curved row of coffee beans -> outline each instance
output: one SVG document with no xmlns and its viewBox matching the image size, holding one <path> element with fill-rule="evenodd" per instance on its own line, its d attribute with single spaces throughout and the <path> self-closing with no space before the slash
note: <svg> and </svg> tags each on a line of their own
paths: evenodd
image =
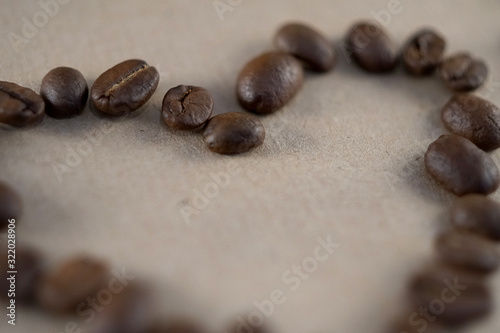
<svg viewBox="0 0 500 333">
<path fill-rule="evenodd" d="M 414 276 L 410 284 L 409 304 L 415 311 L 395 326 L 391 332 L 441 331 L 441 326 L 462 326 L 491 313 L 492 299 L 486 284 L 487 275 L 497 269 L 500 263 L 500 255 L 494 244 L 500 237 L 500 205 L 485 196 L 498 189 L 500 181 L 498 169 L 486 152 L 500 147 L 500 111 L 495 105 L 474 95 L 460 94 L 451 98 L 442 110 L 443 123 L 452 134 L 443 136 L 430 145 L 425 157 L 425 167 L 444 189 L 463 197 L 457 200 L 452 210 L 452 228 L 437 238 L 436 248 L 437 258 L 435 263 Z M 305 24 L 293 23 L 282 27 L 275 36 L 275 44 L 279 51 L 265 52 L 245 65 L 238 78 L 236 90 L 239 102 L 247 110 L 260 115 L 272 113 L 280 109 L 295 96 L 303 84 L 304 68 L 319 72 L 328 72 L 334 67 L 336 55 L 333 46 L 323 34 Z M 394 70 L 401 58 L 407 73 L 417 76 L 431 75 L 438 69 L 441 78 L 451 90 L 459 92 L 472 91 L 483 84 L 487 76 L 487 66 L 467 53 L 460 53 L 444 58 L 445 39 L 430 29 L 421 30 L 409 39 L 401 52 L 388 34 L 376 25 L 360 21 L 350 29 L 345 40 L 350 57 L 365 71 L 382 74 Z M 193 130 L 203 127 L 203 137 L 209 148 L 215 152 L 229 154 L 245 152 L 264 142 L 265 131 L 259 120 L 245 113 L 229 113 L 211 117 L 215 103 L 205 88 L 182 85 L 168 90 L 163 101 L 162 112 L 166 126 L 178 130 Z M 17 127 L 38 123 L 45 113 L 56 118 L 67 118 L 81 114 L 85 108 L 89 91 L 83 75 L 74 69 L 61 67 L 53 70 L 42 80 L 41 97 L 31 90 L 8 82 L 0 82 L 0 122 Z M 27 273 L 23 273 L 26 299 L 35 299 L 46 309 L 57 312 L 71 311 L 104 280 L 104 264 L 89 258 L 75 258 L 40 276 L 37 253 L 20 251 L 18 261 Z M 91 107 L 108 115 L 119 116 L 136 111 L 148 101 L 158 86 L 159 72 L 142 60 L 129 60 L 115 66 L 98 77 L 91 89 Z M 131 306 L 120 308 L 110 307 L 103 318 L 103 333 L 114 332 L 108 327 L 121 327 L 123 332 L 152 332 L 143 330 L 127 330 L 134 315 L 128 312 Z M 19 198 L 8 185 L 0 184 L 0 216 L 11 218 L 22 209 Z M 145 293 L 130 292 L 135 297 Z M 172 332 L 162 329 L 153 332 Z M 124 304 L 136 303 L 124 300 Z"/>
<path fill-rule="evenodd" d="M 134 279 L 125 271 L 113 270 L 107 262 L 85 255 L 78 255 L 67 259 L 51 268 L 47 268 L 40 251 L 25 247 L 17 247 L 16 252 L 16 268 L 18 273 L 16 278 L 16 306 L 37 306 L 53 316 L 65 315 L 69 321 L 60 330 L 67 332 L 112 333 L 203 333 L 208 331 L 195 319 L 181 316 L 164 319 L 154 319 L 150 315 L 153 311 L 152 291 L 147 288 L 147 283 Z M 0 280 L 0 297 L 4 298 L 9 294 L 10 282 L 6 277 Z M 1 257 L 0 267 L 2 276 L 8 271 L 7 262 L 7 255 Z M 230 333 L 238 332 L 225 330 Z M 232 328 L 232 323 L 228 327 Z"/>
</svg>

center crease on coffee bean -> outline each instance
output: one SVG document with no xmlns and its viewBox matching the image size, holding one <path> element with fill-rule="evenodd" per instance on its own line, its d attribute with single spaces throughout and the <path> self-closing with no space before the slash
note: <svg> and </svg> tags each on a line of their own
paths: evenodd
<svg viewBox="0 0 500 333">
<path fill-rule="evenodd" d="M 121 79 L 118 83 L 115 84 L 106 92 L 104 97 L 110 97 L 110 96 L 119 86 L 125 82 L 130 80 L 141 72 L 150 67 L 146 64 L 141 67 L 141 68 L 134 72 Z"/>
</svg>

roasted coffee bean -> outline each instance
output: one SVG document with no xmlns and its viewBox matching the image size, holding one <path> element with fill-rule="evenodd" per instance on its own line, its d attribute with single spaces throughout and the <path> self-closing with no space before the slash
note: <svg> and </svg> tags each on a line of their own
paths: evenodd
<svg viewBox="0 0 500 333">
<path fill-rule="evenodd" d="M 18 128 L 39 123 L 42 121 L 45 113 L 45 104 L 42 98 L 32 90 L 18 85 L 14 83 L 4 81 L 0 81 L 0 122 Z"/>
<path fill-rule="evenodd" d="M 151 311 L 150 292 L 144 285 L 142 285 L 135 280 L 131 282 L 127 282 L 127 285 L 116 283 L 112 286 L 118 288 L 112 297 L 112 301 L 101 309 L 96 315 L 94 319 L 84 332 L 87 333 L 146 333 L 149 325 L 149 320 L 148 315 Z"/>
<path fill-rule="evenodd" d="M 451 210 L 450 216 L 450 220 L 453 225 L 459 228 L 471 231 L 482 235 L 494 240 L 500 241 L 500 203 L 497 202 L 483 195 L 471 194 L 456 200 Z"/>
<path fill-rule="evenodd" d="M 204 332 L 198 324 L 191 320 L 183 319 L 178 319 L 168 322 L 163 322 L 155 323 L 148 328 L 144 333 L 202 333 Z"/>
<path fill-rule="evenodd" d="M 31 303 L 34 299 L 35 292 L 39 282 L 42 271 L 42 260 L 40 255 L 34 249 L 18 247 L 14 250 L 3 250 L 2 257 L 0 263 L 0 297 L 5 298 L 11 298 L 11 294 L 14 293 L 16 302 L 26 304 Z M 17 271 L 15 281 L 10 280 L 11 274 L 6 273 L 9 271 Z M 15 283 L 15 288 L 11 288 L 11 283 Z M 11 264 L 15 265 L 13 267 L 9 266 Z"/>
<path fill-rule="evenodd" d="M 488 70 L 486 65 L 482 60 L 474 59 L 469 53 L 459 53 L 444 59 L 439 68 L 440 75 L 445 84 L 452 90 L 461 92 L 474 90 L 481 86 L 485 81 L 488 74 Z"/>
<path fill-rule="evenodd" d="M 180 130 L 192 130 L 200 127 L 209 119 L 212 113 L 214 105 L 213 99 L 209 91 L 203 88 L 194 86 L 180 85 L 169 90 L 166 94 L 163 100 L 162 111 L 164 121 L 169 128 Z"/>
<path fill-rule="evenodd" d="M 84 111 L 88 97 L 88 85 L 83 75 L 78 70 L 67 67 L 57 67 L 49 72 L 43 79 L 41 85 L 40 95 L 44 99 L 46 107 L 46 114 L 55 118 L 68 118 L 79 115 Z"/>
<path fill-rule="evenodd" d="M 258 119 L 248 114 L 237 112 L 233 112 L 218 115 L 210 119 L 205 126 L 203 133 L 203 138 L 209 149 L 216 153 L 225 154 L 236 154 L 246 152 L 262 144 L 265 138 L 265 129 Z"/>
<path fill-rule="evenodd" d="M 492 193 L 498 188 L 500 180 L 499 170 L 493 160 L 484 152 L 467 139 L 454 135 L 443 135 L 433 142 L 429 147 L 425 155 L 425 165 L 427 170 L 435 179 L 439 183 L 447 190 L 455 194 L 460 196 L 471 193 L 488 194 Z"/>
<path fill-rule="evenodd" d="M 326 72 L 332 69 L 335 63 L 335 52 L 332 43 L 320 33 L 311 27 L 298 23 L 290 23 L 280 28 L 275 38 L 275 43 L 278 49 L 291 54 L 305 63 L 307 67 L 315 71 L 322 72 Z"/>
<path fill-rule="evenodd" d="M 98 110 L 104 113 L 115 116 L 123 115 L 134 111 L 141 107 L 148 101 L 155 91 L 159 82 L 159 74 L 156 68 L 149 66 L 144 60 L 126 60 L 106 71 L 97 78 L 91 89 L 91 97 L 94 107 Z"/>
<path fill-rule="evenodd" d="M 500 147 L 500 109 L 493 104 L 483 99 L 471 94 L 459 94 L 452 97 L 442 109 L 442 120 L 446 128 L 454 134 L 467 138 L 480 148 L 486 151 L 490 151 Z"/>
<path fill-rule="evenodd" d="M 493 301 L 491 292 L 486 285 L 485 280 L 480 276 L 463 271 L 450 268 L 443 266 L 434 266 L 417 274 L 411 279 L 409 287 L 409 294 L 410 300 L 415 308 L 421 308 L 425 309 L 428 315 L 436 319 L 435 322 L 452 327 L 457 327 L 465 325 L 482 318 L 491 313 L 493 306 Z"/>
<path fill-rule="evenodd" d="M 37 294 L 37 300 L 45 309 L 55 312 L 62 312 L 75 311 L 77 306 L 89 297 L 95 297 L 95 295 L 100 289 L 105 288 L 108 281 L 108 266 L 103 262 L 84 256 L 80 256 L 64 262 L 54 270 L 42 278 Z"/>
<path fill-rule="evenodd" d="M 416 76 L 423 76 L 432 74 L 441 62 L 443 57 L 446 45 L 444 38 L 434 31 L 429 29 L 424 29 L 412 36 L 403 50 L 403 62 L 407 72 Z"/>
<path fill-rule="evenodd" d="M 494 242 L 484 237 L 467 231 L 459 230 L 453 230 L 439 236 L 436 241 L 436 249 L 438 256 L 442 262 L 468 270 L 486 273 L 490 273 L 496 270 L 500 264 L 500 252 Z"/>
<path fill-rule="evenodd" d="M 17 220 L 20 216 L 22 212 L 22 202 L 20 197 L 15 190 L 5 183 L 0 181 L 0 232 L 8 227 L 11 219 Z"/>
<path fill-rule="evenodd" d="M 349 31 L 346 38 L 346 45 L 347 51 L 353 60 L 362 68 L 367 71 L 372 72 L 379 73 L 392 71 L 396 66 L 398 62 L 398 53 L 397 46 L 389 36 L 380 26 L 365 22 L 361 22 L 354 25 Z"/>
<path fill-rule="evenodd" d="M 240 104 L 249 111 L 259 114 L 268 114 L 276 111 L 282 107 L 294 97 L 302 85 L 304 76 L 304 72 L 300 62 L 291 55 L 284 52 L 270 52 L 257 57 L 252 60 L 244 67 L 239 76 L 237 83 L 237 94 Z"/>
</svg>

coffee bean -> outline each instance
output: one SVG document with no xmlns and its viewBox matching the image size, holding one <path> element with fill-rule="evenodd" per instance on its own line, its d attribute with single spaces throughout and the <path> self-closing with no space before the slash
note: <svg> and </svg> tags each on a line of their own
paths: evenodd
<svg viewBox="0 0 500 333">
<path fill-rule="evenodd" d="M 483 99 L 471 94 L 459 94 L 452 97 L 442 109 L 442 120 L 446 128 L 454 134 L 467 138 L 480 148 L 486 151 L 490 151 L 500 147 L 500 109 L 493 104 Z"/>
<path fill-rule="evenodd" d="M 315 71 L 322 72 L 326 72 L 332 69 L 335 63 L 335 52 L 332 43 L 324 36 L 313 28 L 303 24 L 297 23 L 289 23 L 280 28 L 275 38 L 275 43 L 278 49 L 291 54 L 303 62 L 309 68 Z"/>
<path fill-rule="evenodd" d="M 42 80 L 40 94 L 44 100 L 46 105 L 46 114 L 55 118 L 68 118 L 79 115 L 84 111 L 88 97 L 88 88 L 87 83 L 84 77 L 78 70 L 67 67 L 57 67 L 49 72 Z"/>
<path fill-rule="evenodd" d="M 191 320 L 183 319 L 176 319 L 169 322 L 163 322 L 155 323 L 148 329 L 143 333 L 202 333 L 204 332 L 197 323 Z"/>
<path fill-rule="evenodd" d="M 433 142 L 429 147 L 425 155 L 425 165 L 427 170 L 435 179 L 439 183 L 447 190 L 459 196 L 470 193 L 489 194 L 493 192 L 498 188 L 500 180 L 499 170 L 493 160 L 484 152 L 467 139 L 454 135 L 443 135 Z"/>
<path fill-rule="evenodd" d="M 16 219 L 16 223 L 22 212 L 22 202 L 20 197 L 15 190 L 5 183 L 0 181 L 0 232 L 8 227 L 9 223 L 9 220 Z"/>
<path fill-rule="evenodd" d="M 428 316 L 435 318 L 435 322 L 452 327 L 457 327 L 466 325 L 484 317 L 491 313 L 493 306 L 492 295 L 483 278 L 477 275 L 468 273 L 464 271 L 453 269 L 443 266 L 434 266 L 415 275 L 411 280 L 409 287 L 409 294 L 410 300 L 414 307 L 424 309 Z"/>
<path fill-rule="evenodd" d="M 282 107 L 294 97 L 302 85 L 304 76 L 304 72 L 300 62 L 290 55 L 284 52 L 269 52 L 257 57 L 252 60 L 244 67 L 239 76 L 237 83 L 237 94 L 240 104 L 249 111 L 259 114 L 268 114 L 276 111 Z"/>
<path fill-rule="evenodd" d="M 447 58 L 440 64 L 439 71 L 440 75 L 445 84 L 451 89 L 455 91 L 471 91 L 476 89 L 484 83 L 488 74 L 488 70 L 486 65 L 482 60 L 474 59 L 469 53 L 458 53 Z"/>
<path fill-rule="evenodd" d="M 118 289 L 113 291 L 112 300 L 107 304 L 101 304 L 101 307 L 95 318 L 88 327 L 88 333 L 146 333 L 149 325 L 149 320 L 148 315 L 151 310 L 150 291 L 144 286 L 135 280 L 123 286 L 119 282 L 112 285 Z"/>
<path fill-rule="evenodd" d="M 438 256 L 444 263 L 456 266 L 464 269 L 486 273 L 490 273 L 496 270 L 500 264 L 500 253 L 495 243 L 482 236 L 467 231 L 459 230 L 453 230 L 439 236 L 436 241 L 436 249 Z"/>
<path fill-rule="evenodd" d="M 6 250 L 2 251 L 2 257 L 0 263 L 0 297 L 7 299 L 14 289 L 16 303 L 29 304 L 34 300 L 35 292 L 39 282 L 42 271 L 42 260 L 37 251 L 29 248 L 18 247 L 14 250 Z M 12 281 L 7 279 L 12 275 L 7 273 L 9 271 L 17 271 L 15 282 L 15 288 L 11 288 Z M 15 265 L 12 267 L 8 266 L 11 264 Z"/>
<path fill-rule="evenodd" d="M 234 112 L 217 115 L 210 119 L 205 126 L 203 133 L 203 138 L 209 149 L 216 153 L 225 154 L 236 154 L 246 152 L 262 144 L 265 138 L 265 129 L 259 120 L 253 116 L 244 113 Z"/>
<path fill-rule="evenodd" d="M 0 122 L 18 128 L 40 123 L 43 119 L 45 112 L 45 104 L 42 98 L 32 90 L 18 85 L 14 83 L 4 81 L 0 81 Z"/>
<path fill-rule="evenodd" d="M 128 60 L 116 65 L 99 76 L 94 83 L 91 89 L 91 97 L 93 105 L 96 109 L 104 113 L 115 116 L 123 115 L 134 111 L 141 107 L 148 101 L 155 91 L 159 82 L 159 74 L 156 68 L 149 66 L 144 60 Z"/>
<path fill-rule="evenodd" d="M 451 210 L 450 216 L 450 220 L 453 225 L 459 228 L 471 231 L 500 242 L 500 203 L 497 202 L 482 195 L 472 194 L 463 197 L 456 200 Z"/>
<path fill-rule="evenodd" d="M 43 277 L 37 293 L 38 302 L 47 310 L 55 312 L 62 312 L 75 311 L 77 306 L 89 297 L 95 297 L 98 291 L 106 286 L 108 279 L 108 266 L 103 262 L 84 256 L 80 256 L 64 262 L 53 271 L 48 273 L 47 276 Z"/>
<path fill-rule="evenodd" d="M 423 29 L 412 36 L 406 45 L 403 50 L 403 62 L 407 72 L 416 76 L 423 76 L 432 74 L 440 63 L 441 63 L 446 45 L 444 38 L 434 31 L 429 29 Z"/>
<path fill-rule="evenodd" d="M 380 73 L 392 71 L 396 66 L 398 62 L 398 53 L 397 46 L 389 36 L 380 26 L 365 22 L 361 22 L 354 25 L 349 31 L 346 38 L 346 50 L 351 57 L 360 67 L 369 72 Z"/>
<path fill-rule="evenodd" d="M 209 91 L 204 88 L 193 86 L 180 85 L 169 90 L 166 94 L 163 100 L 162 112 L 164 121 L 169 128 L 180 130 L 193 130 L 205 124 L 212 114 L 214 103 L 213 99 Z"/>
</svg>

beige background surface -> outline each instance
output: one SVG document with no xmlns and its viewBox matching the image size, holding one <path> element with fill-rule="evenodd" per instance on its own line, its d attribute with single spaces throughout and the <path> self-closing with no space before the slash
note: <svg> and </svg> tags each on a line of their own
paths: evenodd
<svg viewBox="0 0 500 333">
<path fill-rule="evenodd" d="M 284 1 L 244 0 L 220 19 L 211 1 L 68 1 L 16 52 L 7 38 L 10 31 L 21 36 L 25 18 L 30 21 L 42 9 L 37 1 L 1 0 L 0 79 L 17 82 L 38 91 L 42 77 L 53 67 L 64 65 L 78 68 L 91 84 L 102 71 L 128 58 L 142 58 L 158 68 L 162 76 L 157 93 L 135 118 L 106 121 L 87 110 L 82 117 L 60 121 L 47 118 L 39 127 L 20 131 L 0 130 L 0 178 L 12 184 L 24 197 L 25 211 L 18 229 L 18 243 L 42 249 L 50 265 L 74 253 L 84 252 L 108 259 L 114 267 L 122 267 L 149 281 L 156 291 L 155 314 L 192 313 L 215 329 L 244 311 L 255 309 L 253 302 L 267 299 L 274 288 L 284 290 L 287 300 L 276 308 L 271 320 L 278 332 L 297 333 L 332 332 L 346 333 L 381 332 L 385 324 L 402 312 L 408 275 L 431 258 L 432 240 L 446 219 L 446 211 L 453 199 L 432 182 L 421 165 L 426 146 L 444 132 L 438 111 L 451 95 L 436 78 L 414 79 L 400 71 L 388 76 L 371 76 L 349 65 L 340 52 L 336 71 L 326 75 L 309 75 L 302 91 L 283 111 L 262 119 L 268 133 L 264 146 L 248 154 L 229 157 L 212 154 L 205 148 L 198 133 L 172 133 L 160 123 L 159 112 L 163 96 L 170 87 L 183 83 L 207 87 L 214 95 L 217 113 L 240 110 L 233 92 L 238 71 L 251 57 L 271 48 L 271 38 L 280 24 L 291 19 L 311 22 L 333 40 L 340 40 L 354 20 L 371 17 L 371 11 L 387 10 L 388 1 Z M 469 50 L 487 61 L 491 72 L 489 83 L 478 92 L 500 105 L 500 1 L 419 1 L 401 0 L 401 13 L 390 17 L 388 28 L 399 43 L 421 26 L 434 26 L 448 38 L 448 51 Z M 293 291 L 282 279 L 283 273 L 313 254 L 318 238 L 329 236 L 341 246 Z M 67 318 L 54 318 L 30 309 L 18 309 L 18 325 L 14 330 L 1 319 L 0 332 L 62 332 Z M 211 173 L 224 172 L 233 161 L 238 172 L 188 224 L 180 210 L 194 202 L 197 193 L 212 183 Z M 468 332 L 491 333 L 500 330 L 500 309 L 491 319 L 469 328 Z M 500 275 L 491 280 L 496 299 L 500 301 Z M 500 163 L 500 152 L 494 152 L 492 157 Z M 63 164 L 68 172 L 57 174 Z M 77 157 L 68 157 L 71 151 L 79 152 Z"/>
</svg>

